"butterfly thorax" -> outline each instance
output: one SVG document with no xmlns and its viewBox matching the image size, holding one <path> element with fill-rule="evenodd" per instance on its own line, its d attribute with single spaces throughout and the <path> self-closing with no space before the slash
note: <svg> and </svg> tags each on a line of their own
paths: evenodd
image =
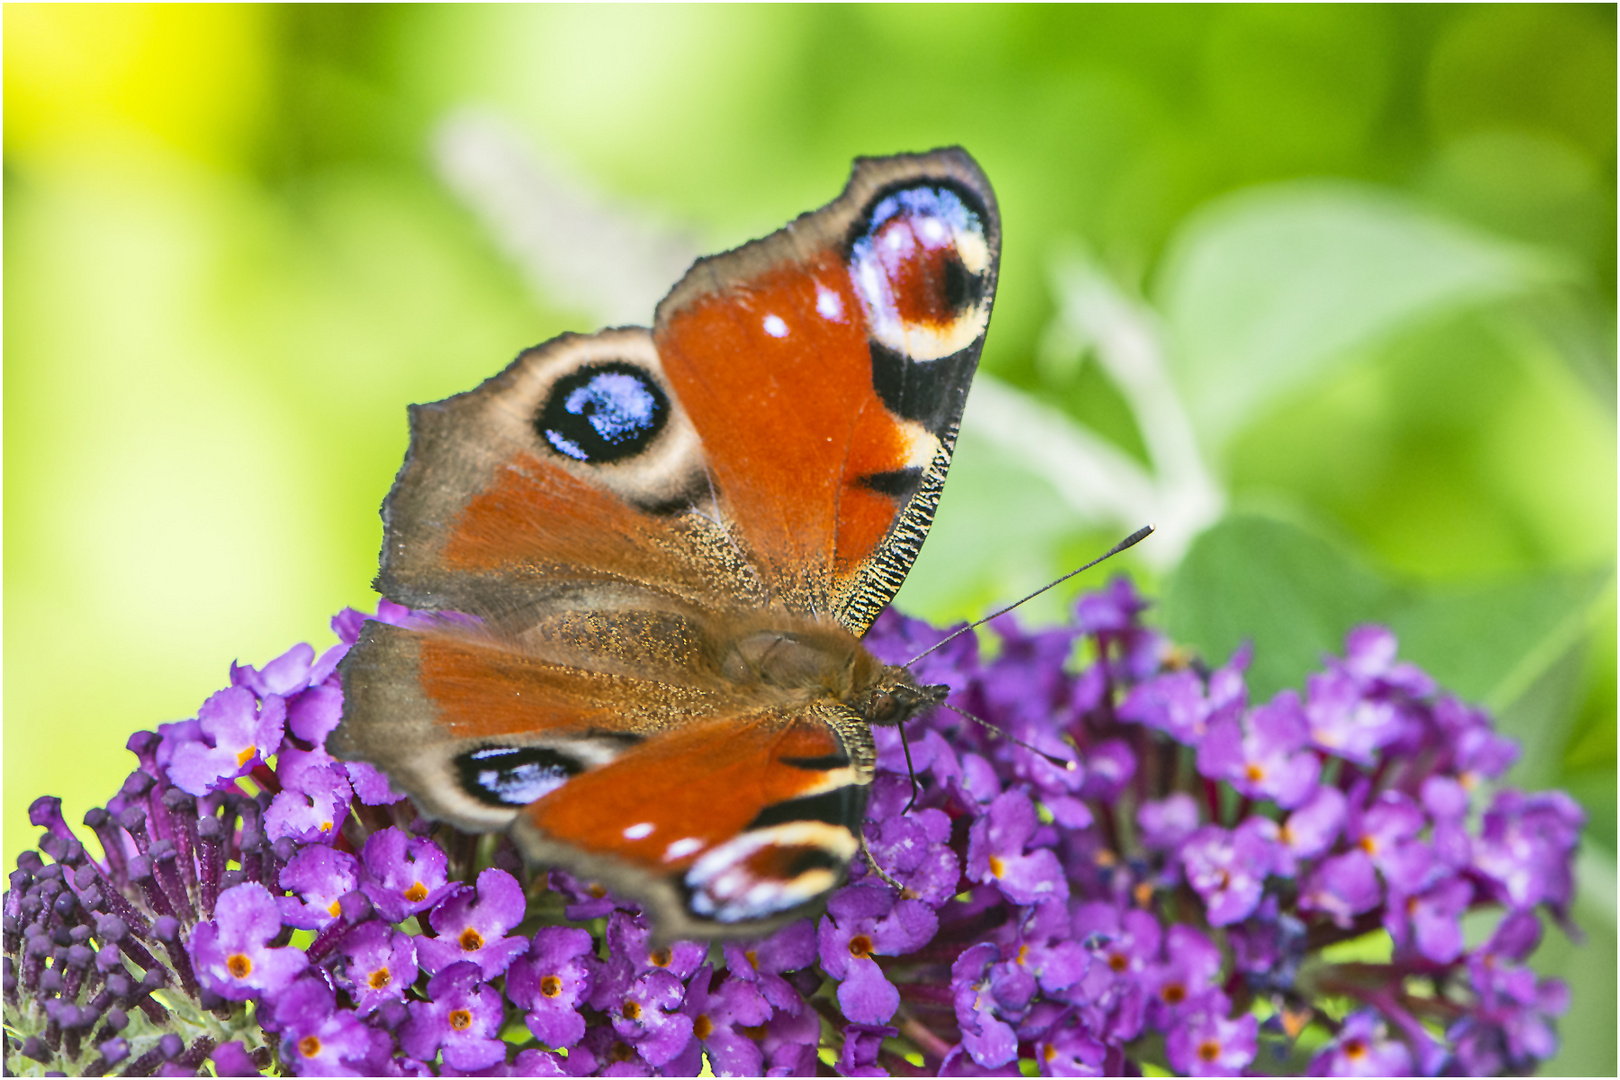
<svg viewBox="0 0 1620 1080">
<path fill-rule="evenodd" d="M 822 623 L 796 623 L 752 629 L 733 638 L 724 649 L 719 672 L 731 685 L 753 685 L 763 694 L 803 702 L 829 700 L 844 705 L 870 725 L 897 726 L 944 699 L 948 687 L 919 685 L 907 668 L 883 663 L 871 654 L 853 634 L 839 626 Z"/>
</svg>

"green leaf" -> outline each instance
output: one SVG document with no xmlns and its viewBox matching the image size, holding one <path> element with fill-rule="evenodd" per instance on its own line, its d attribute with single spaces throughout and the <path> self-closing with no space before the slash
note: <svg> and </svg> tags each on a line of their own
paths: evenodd
<svg viewBox="0 0 1620 1080">
<path fill-rule="evenodd" d="M 1551 278 L 1551 266 L 1524 250 L 1423 211 L 1414 203 L 1378 190 L 1344 183 L 1300 182 L 1254 189 L 1216 201 L 1196 215 L 1172 241 L 1155 291 L 1171 335 L 1179 377 L 1196 426 L 1210 448 L 1217 448 L 1271 400 L 1315 378 L 1353 353 L 1423 319 L 1524 291 Z"/>
<path fill-rule="evenodd" d="M 1495 710 L 1509 707 L 1580 640 L 1611 573 L 1603 570 L 1583 573 L 1548 574 L 1529 579 L 1495 582 L 1467 589 L 1437 590 L 1420 598 L 1394 617 L 1393 627 L 1400 636 L 1402 652 L 1416 659 L 1450 691 Z"/>
<path fill-rule="evenodd" d="M 1387 580 L 1337 544 L 1297 524 L 1256 514 L 1233 514 L 1198 538 L 1171 579 L 1164 603 L 1166 628 L 1175 640 L 1196 649 L 1211 663 L 1222 663 L 1243 640 L 1253 640 L 1256 652 L 1248 683 L 1257 700 L 1286 687 L 1301 687 L 1306 674 L 1320 667 L 1323 654 L 1341 654 L 1345 634 L 1358 623 L 1379 622 L 1391 626 L 1400 640 L 1400 655 L 1429 671 L 1446 690 L 1498 712 L 1503 728 L 1549 756 L 1562 750 L 1561 728 L 1573 715 L 1571 696 L 1580 675 L 1575 650 L 1608 580 L 1609 571 L 1553 574 L 1462 589 L 1422 590 Z"/>
<path fill-rule="evenodd" d="M 1198 538 L 1171 579 L 1164 600 L 1164 623 L 1174 641 L 1197 650 L 1210 663 L 1223 663 L 1244 640 L 1252 641 L 1256 652 L 1247 678 L 1253 700 L 1264 700 L 1285 687 L 1300 687 L 1307 672 L 1321 667 L 1323 654 L 1340 652 L 1346 632 L 1360 622 L 1386 621 L 1402 600 L 1400 589 L 1360 564 L 1337 545 L 1297 525 L 1274 518 L 1235 513 Z"/>
<path fill-rule="evenodd" d="M 1520 741 L 1522 755 L 1511 776 L 1514 783 L 1528 788 L 1558 784 L 1569 729 L 1578 714 L 1576 697 L 1581 685 L 1584 636 L 1609 579 L 1608 570 L 1581 573 L 1551 573 L 1532 578 L 1422 594 L 1391 617 L 1390 623 L 1400 639 L 1402 655 L 1424 667 L 1447 691 L 1492 710 L 1498 729 Z"/>
<path fill-rule="evenodd" d="M 1564 979 L 1570 987 L 1571 1009 L 1559 1020 L 1560 1052 L 1538 1070 L 1546 1076 L 1598 1076 L 1615 1074 L 1614 1018 L 1617 1004 L 1615 970 L 1617 943 L 1615 920 L 1616 871 L 1612 856 L 1585 848 L 1580 852 L 1576 867 L 1577 891 L 1572 913 L 1574 923 L 1582 930 L 1582 940 L 1574 941 L 1558 930 L 1549 930 L 1531 963 L 1539 973 Z"/>
</svg>

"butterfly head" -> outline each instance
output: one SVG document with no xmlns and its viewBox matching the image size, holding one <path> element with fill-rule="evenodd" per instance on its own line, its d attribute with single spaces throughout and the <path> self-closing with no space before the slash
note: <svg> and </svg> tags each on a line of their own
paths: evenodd
<svg viewBox="0 0 1620 1080">
<path fill-rule="evenodd" d="M 902 668 L 886 668 L 885 675 L 855 707 L 870 724 L 881 726 L 900 726 L 916 716 L 942 703 L 949 692 L 949 687 L 943 684 L 921 685 L 914 682 L 909 672 Z"/>
</svg>

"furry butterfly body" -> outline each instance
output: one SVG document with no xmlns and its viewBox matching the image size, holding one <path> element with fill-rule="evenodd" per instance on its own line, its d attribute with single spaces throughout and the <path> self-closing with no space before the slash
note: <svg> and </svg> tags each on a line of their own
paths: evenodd
<svg viewBox="0 0 1620 1080">
<path fill-rule="evenodd" d="M 338 756 L 375 763 L 429 815 L 472 831 L 508 828 L 531 860 L 560 865 L 647 903 L 662 938 L 753 936 L 798 915 L 836 885 L 858 849 L 875 754 L 870 726 L 901 723 L 945 694 L 872 657 L 859 640 L 899 587 L 933 519 L 994 299 L 1000 236 L 994 193 L 971 157 L 956 149 L 859 161 L 842 196 L 769 237 L 697 263 L 658 307 L 653 326 L 564 336 L 530 350 L 476 390 L 411 410 L 411 449 L 383 508 L 385 536 L 378 587 L 390 599 L 420 611 L 460 613 L 403 627 L 370 622 L 343 666 L 345 718 L 328 743 Z"/>
</svg>

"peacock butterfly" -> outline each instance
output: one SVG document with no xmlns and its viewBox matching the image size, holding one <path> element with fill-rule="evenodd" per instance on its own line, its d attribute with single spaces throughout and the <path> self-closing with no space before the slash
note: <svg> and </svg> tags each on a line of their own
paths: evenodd
<svg viewBox="0 0 1620 1080">
<path fill-rule="evenodd" d="M 411 445 L 381 512 L 386 530 L 377 587 L 388 599 L 419 611 L 453 613 L 405 627 L 370 621 L 342 665 L 345 716 L 327 744 L 338 757 L 374 763 L 427 814 L 473 832 L 508 828 L 532 861 L 560 865 L 646 903 L 662 938 L 754 936 L 794 917 L 837 885 L 858 849 L 875 755 L 871 725 L 899 725 L 946 694 L 871 656 L 860 639 L 899 588 L 931 525 L 992 310 L 1001 235 L 993 190 L 972 157 L 956 148 L 856 161 L 843 194 L 766 238 L 697 262 L 657 307 L 653 326 L 561 336 L 527 351 L 477 389 L 410 410 Z"/>
</svg>

